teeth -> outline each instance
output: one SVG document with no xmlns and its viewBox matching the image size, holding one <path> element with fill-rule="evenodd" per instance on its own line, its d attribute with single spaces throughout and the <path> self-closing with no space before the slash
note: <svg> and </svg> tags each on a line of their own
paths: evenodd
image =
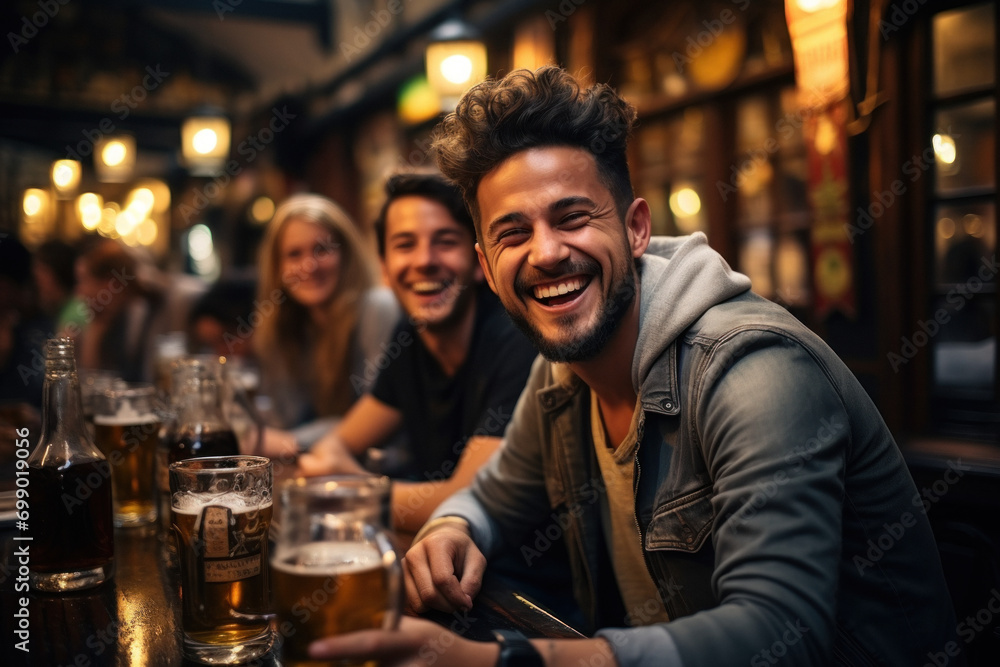
<svg viewBox="0 0 1000 667">
<path fill-rule="evenodd" d="M 565 294 L 579 290 L 584 286 L 585 282 L 582 278 L 577 278 L 555 285 L 536 287 L 534 290 L 534 296 L 539 299 L 552 297 Z"/>
<path fill-rule="evenodd" d="M 412 284 L 411 288 L 413 291 L 421 293 L 438 291 L 444 289 L 445 285 L 443 282 L 437 281 L 421 281 Z"/>
</svg>

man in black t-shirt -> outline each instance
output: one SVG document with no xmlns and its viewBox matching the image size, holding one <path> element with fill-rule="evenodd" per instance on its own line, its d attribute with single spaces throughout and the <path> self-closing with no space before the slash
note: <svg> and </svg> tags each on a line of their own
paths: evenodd
<svg viewBox="0 0 1000 667">
<path fill-rule="evenodd" d="M 371 391 L 372 396 L 386 405 L 395 407 L 403 416 L 403 429 L 408 437 L 410 460 L 401 475 L 416 481 L 436 480 L 450 477 L 469 438 L 475 436 L 500 437 L 524 385 L 536 351 L 524 337 L 516 330 L 494 294 L 484 284 L 468 288 L 475 291 L 472 339 L 464 361 L 451 376 L 445 372 L 438 360 L 421 341 L 418 326 L 408 319 L 398 325 L 393 340 L 412 338 L 415 342 L 407 347 L 380 372 Z"/>
<path fill-rule="evenodd" d="M 408 464 L 393 488 L 393 518 L 396 529 L 416 532 L 440 501 L 469 483 L 478 468 L 497 447 L 537 352 L 513 325 L 492 292 L 486 288 L 474 248 L 474 225 L 457 188 L 437 174 L 402 174 L 388 179 L 387 199 L 375 224 L 384 275 L 406 314 L 383 349 L 383 353 L 364 372 L 376 378 L 372 393 L 361 396 L 335 428 L 298 459 L 301 473 L 311 475 L 363 471 L 356 458 L 402 431 L 407 437 Z"/>
</svg>

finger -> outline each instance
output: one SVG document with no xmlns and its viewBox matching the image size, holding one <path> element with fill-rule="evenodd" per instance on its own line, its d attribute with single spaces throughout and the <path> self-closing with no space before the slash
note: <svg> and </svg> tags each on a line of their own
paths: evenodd
<svg viewBox="0 0 1000 667">
<path fill-rule="evenodd" d="M 427 611 L 427 606 L 420 597 L 418 584 L 414 580 L 414 576 L 411 569 L 412 564 L 411 556 L 413 549 L 403 558 L 403 576 L 405 592 L 406 610 L 419 614 Z"/>
<path fill-rule="evenodd" d="M 487 563 L 486 559 L 478 549 L 471 548 L 466 551 L 465 556 L 459 570 L 459 575 L 461 590 L 468 596 L 470 608 L 472 600 L 478 593 L 481 588 L 483 577 Z"/>
<path fill-rule="evenodd" d="M 408 597 L 412 600 L 411 607 L 419 612 L 432 608 L 451 613 L 457 611 L 461 605 L 461 600 L 455 601 L 448 597 L 442 587 L 448 585 L 461 591 L 458 581 L 454 575 L 454 567 L 446 551 L 441 549 L 428 549 L 425 544 L 419 544 L 407 553 L 404 562 L 409 581 L 407 591 Z"/>
<path fill-rule="evenodd" d="M 447 549 L 428 551 L 428 562 L 433 588 L 441 599 L 450 607 L 444 610 L 449 612 L 472 609 L 472 599 L 462 587 L 459 577 L 462 573 L 462 567 L 465 557 L 461 550 Z"/>
</svg>

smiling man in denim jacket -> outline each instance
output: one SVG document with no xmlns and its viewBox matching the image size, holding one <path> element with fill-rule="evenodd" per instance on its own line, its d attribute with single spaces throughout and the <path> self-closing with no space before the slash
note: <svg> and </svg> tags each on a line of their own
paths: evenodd
<svg viewBox="0 0 1000 667">
<path fill-rule="evenodd" d="M 461 185 L 477 223 L 479 257 L 488 281 L 510 315 L 541 351 L 505 436 L 505 444 L 479 473 L 473 486 L 443 503 L 405 558 L 410 607 L 455 610 L 470 607 L 488 560 L 501 544 L 520 544 L 526 565 L 545 556 L 537 534 L 523 534 L 528 519 L 549 516 L 566 538 L 574 576 L 573 594 L 586 614 L 595 638 L 487 644 L 456 639 L 442 655 L 425 650 L 443 629 L 416 619 L 405 619 L 398 631 L 362 633 L 324 640 L 313 646 L 317 656 L 362 655 L 375 645 L 383 658 L 407 656 L 416 664 L 475 665 L 602 664 L 718 667 L 732 665 L 921 665 L 956 648 L 955 621 L 931 530 L 899 450 L 870 398 L 832 350 L 784 309 L 752 293 L 748 278 L 731 270 L 700 233 L 684 238 L 650 238 L 650 207 L 632 194 L 624 152 L 635 110 L 606 85 L 581 91 L 567 73 L 553 67 L 515 73 L 473 88 L 436 132 L 441 170 Z"/>
</svg>

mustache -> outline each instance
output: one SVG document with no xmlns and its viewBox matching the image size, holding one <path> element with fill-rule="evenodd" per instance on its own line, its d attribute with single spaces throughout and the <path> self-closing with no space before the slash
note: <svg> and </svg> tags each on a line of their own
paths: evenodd
<svg viewBox="0 0 1000 667">
<path fill-rule="evenodd" d="M 523 294 L 529 294 L 533 292 L 534 286 L 542 282 L 550 282 L 563 276 L 582 274 L 587 275 L 596 275 L 601 272 L 599 263 L 591 259 L 580 259 L 576 260 L 566 260 L 555 267 L 547 270 L 530 267 L 526 268 L 516 277 L 514 285 L 516 292 Z"/>
</svg>

